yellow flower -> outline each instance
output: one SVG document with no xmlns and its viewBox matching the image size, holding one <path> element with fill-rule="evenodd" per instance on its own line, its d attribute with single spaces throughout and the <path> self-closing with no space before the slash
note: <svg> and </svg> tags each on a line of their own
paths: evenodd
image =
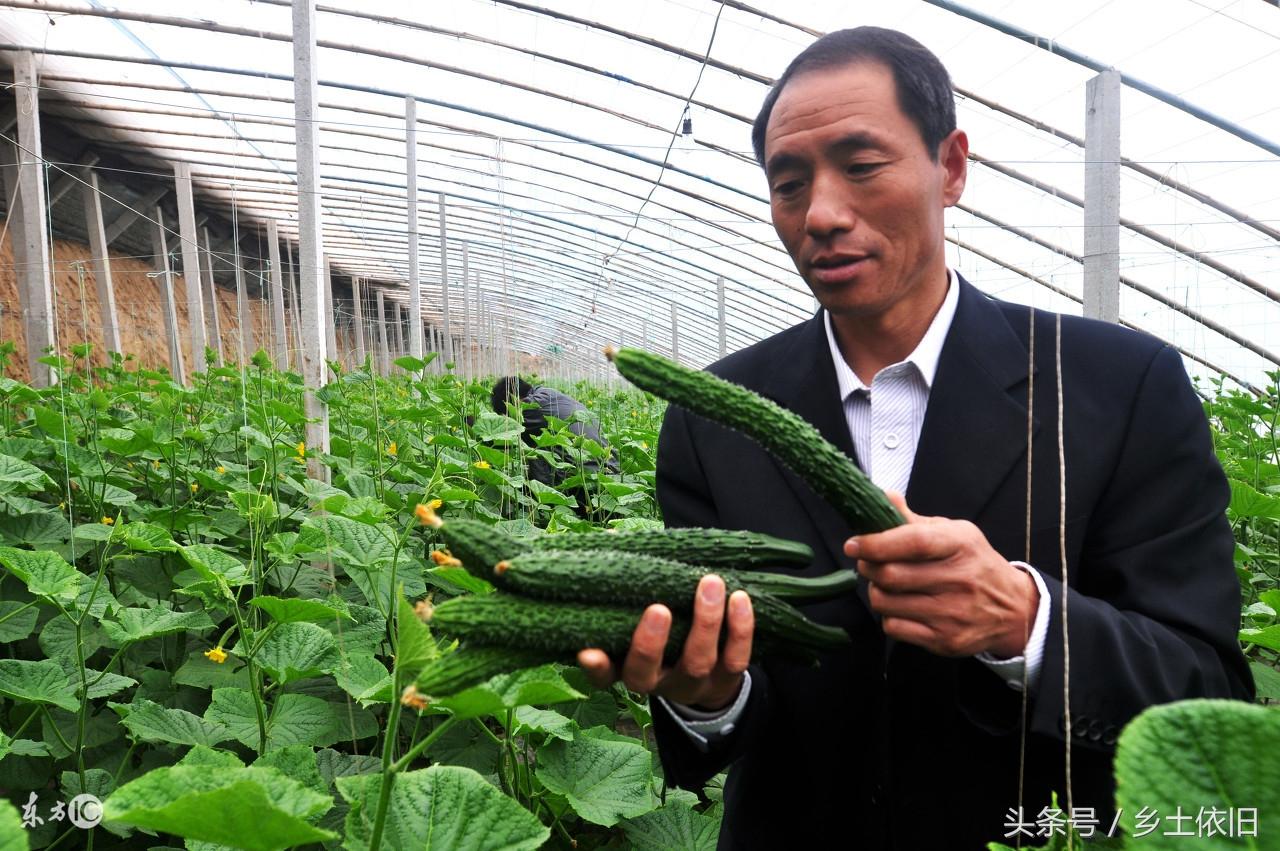
<svg viewBox="0 0 1280 851">
<path fill-rule="evenodd" d="M 161 465 L 161 463 L 159 459 L 153 459 L 153 465 L 155 469 L 159 469 Z"/>
<path fill-rule="evenodd" d="M 387 453 L 392 456 L 395 456 L 397 453 L 397 443 L 393 440 L 389 445 L 387 449 Z"/>
<path fill-rule="evenodd" d="M 400 701 L 404 706 L 421 711 L 426 709 L 428 705 L 427 697 L 419 692 L 414 685 L 410 684 L 403 690 Z"/>
<path fill-rule="evenodd" d="M 105 525 L 109 525 L 109 526 L 114 524 L 114 518 L 107 516 L 102 516 L 101 523 Z"/>
<path fill-rule="evenodd" d="M 217 664 L 224 664 L 228 657 L 227 654 L 220 645 L 205 652 L 204 655 L 210 660 Z"/>
<path fill-rule="evenodd" d="M 199 487 L 198 483 L 190 483 L 190 490 L 193 495 L 198 491 Z"/>
<path fill-rule="evenodd" d="M 300 457 L 305 457 L 306 447 L 305 442 L 300 441 L 296 446 L 295 450 L 297 455 Z"/>
<path fill-rule="evenodd" d="M 649 445 L 644 441 L 641 442 L 641 447 L 644 449 L 648 449 Z"/>
<path fill-rule="evenodd" d="M 491 465 L 487 461 L 483 460 L 479 460 L 473 463 L 473 467 L 480 469 L 490 469 Z"/>
<path fill-rule="evenodd" d="M 59 503 L 59 509 L 61 510 L 65 510 L 66 508 L 66 503 L 67 502 L 63 501 Z"/>
<path fill-rule="evenodd" d="M 225 474 L 226 470 L 225 466 L 219 465 L 216 469 L 217 474 Z"/>
</svg>

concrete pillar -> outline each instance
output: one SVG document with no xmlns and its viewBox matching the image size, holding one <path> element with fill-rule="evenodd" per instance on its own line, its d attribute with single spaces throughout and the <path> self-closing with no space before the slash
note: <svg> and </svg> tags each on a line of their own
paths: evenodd
<svg viewBox="0 0 1280 851">
<path fill-rule="evenodd" d="M 726 357 L 727 351 L 726 314 L 725 284 L 723 276 L 717 276 L 717 305 L 718 327 L 718 350 L 720 358 Z"/>
<path fill-rule="evenodd" d="M 92 263 L 100 309 L 102 334 L 105 345 L 109 352 L 122 353 L 116 304 L 109 257 L 108 255 L 97 174 L 91 169 L 86 169 L 83 197 Z"/>
<path fill-rule="evenodd" d="M 192 358 L 192 370 L 201 374 L 207 370 L 205 355 L 206 341 L 199 254 L 189 163 L 175 163 L 174 169 L 180 232 L 180 241 L 188 316 L 189 334 Z"/>
<path fill-rule="evenodd" d="M 278 370 L 287 370 L 289 366 L 289 343 L 286 330 L 283 288 L 283 271 L 281 265 L 279 236 L 277 222 L 273 219 L 267 219 L 267 230 L 268 256 L 270 266 L 270 299 L 272 314 L 272 324 L 274 341 L 275 363 Z"/>
<path fill-rule="evenodd" d="M 339 360 L 339 356 L 336 329 L 336 309 L 332 271 L 329 259 L 326 255 L 323 261 L 323 286 L 325 329 L 327 336 L 327 357 L 331 360 Z"/>
<path fill-rule="evenodd" d="M 207 228 L 202 230 L 202 277 L 206 296 L 208 303 L 208 314 L 210 322 L 210 328 L 216 354 L 216 360 L 219 367 L 224 366 L 225 362 L 220 323 L 220 313 L 218 308 L 216 288 L 213 277 L 213 256 L 209 234 Z"/>
<path fill-rule="evenodd" d="M 409 291 L 408 309 L 411 316 L 421 317 L 421 299 L 419 243 L 419 219 L 417 175 L 417 120 L 416 99 L 408 95 L 405 99 L 407 215 L 408 235 Z M 423 354 L 423 341 L 420 324 L 413 324 L 409 330 L 409 354 L 420 359 Z"/>
<path fill-rule="evenodd" d="M 1119 321 L 1119 213 L 1120 191 L 1120 113 L 1121 83 L 1119 71 L 1107 69 L 1086 83 L 1086 122 L 1084 214 L 1084 315 L 1115 323 Z"/>
<path fill-rule="evenodd" d="M 152 241 L 155 265 L 158 275 L 156 279 L 162 294 L 164 306 L 164 316 L 169 355 L 169 368 L 175 382 L 181 385 L 186 385 L 184 362 L 176 312 L 176 301 L 167 248 L 167 237 L 162 208 L 156 205 L 153 212 Z"/>
<path fill-rule="evenodd" d="M 384 294 L 380 288 L 376 293 L 376 317 L 379 359 L 379 371 L 381 375 L 386 376 L 390 374 L 390 358 L 387 331 L 387 321 Z"/>
<path fill-rule="evenodd" d="M 318 147 L 317 76 L 314 66 L 316 49 L 315 0 L 295 0 L 292 5 L 294 76 L 294 114 L 299 233 L 299 275 L 302 300 L 302 369 L 304 380 L 304 412 L 307 416 L 306 441 L 309 449 L 329 452 L 329 439 L 327 407 L 314 393 L 327 382 L 326 359 L 329 355 L 323 321 L 328 283 L 324 275 Z M 307 467 L 310 478 L 327 479 L 327 469 L 316 459 L 309 458 Z"/>
<path fill-rule="evenodd" d="M 674 301 L 670 304 L 671 324 L 671 350 L 672 360 L 677 363 L 680 363 L 679 344 L 678 310 Z"/>
<path fill-rule="evenodd" d="M 438 199 L 439 232 L 440 240 L 440 272 L 442 296 L 441 300 L 442 310 L 442 333 L 443 357 L 446 362 L 454 360 L 452 341 L 452 331 L 450 317 L 450 297 L 447 230 L 445 196 L 440 192 Z"/>
<path fill-rule="evenodd" d="M 39 88 L 35 58 L 30 51 L 20 51 L 14 55 L 14 93 L 17 104 L 17 129 L 18 195 L 22 215 L 12 235 L 12 244 L 22 243 L 22 263 L 18 280 L 31 384 L 36 387 L 45 387 L 56 381 L 56 375 L 50 367 L 38 361 L 48 350 L 56 347 L 55 317 L 50 266 L 51 255 L 44 184 L 44 164 L 39 116 Z"/>
<path fill-rule="evenodd" d="M 365 337 L 365 327 L 363 311 L 363 288 L 362 281 L 357 278 L 352 278 L 352 287 L 354 310 L 355 351 L 358 363 L 363 366 L 367 356 Z"/>
</svg>

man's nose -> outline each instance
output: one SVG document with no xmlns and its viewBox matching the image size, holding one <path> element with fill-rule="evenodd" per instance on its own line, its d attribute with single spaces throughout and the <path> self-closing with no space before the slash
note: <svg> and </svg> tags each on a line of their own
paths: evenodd
<svg viewBox="0 0 1280 851">
<path fill-rule="evenodd" d="M 817 174 L 813 177 L 805 223 L 807 232 L 813 237 L 824 237 L 838 232 L 851 230 L 857 220 L 847 185 L 839 176 L 827 174 Z"/>
</svg>

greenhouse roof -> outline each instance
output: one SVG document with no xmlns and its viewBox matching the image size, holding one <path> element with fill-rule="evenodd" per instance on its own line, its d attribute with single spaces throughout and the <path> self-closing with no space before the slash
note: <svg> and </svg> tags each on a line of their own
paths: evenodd
<svg viewBox="0 0 1280 851">
<path fill-rule="evenodd" d="M 445 211 L 450 278 L 456 282 L 465 263 L 519 350 L 592 356 L 605 341 L 669 346 L 674 304 L 683 359 L 702 365 L 718 357 L 716 280 L 726 282 L 728 348 L 739 348 L 811 315 L 814 302 L 772 230 L 763 177 L 750 151 L 749 126 L 771 82 L 797 52 L 823 32 L 861 23 L 909 32 L 940 56 L 957 85 L 958 124 L 970 134 L 972 162 L 963 204 L 947 213 L 948 261 L 989 294 L 1078 314 L 1082 288 L 1085 85 L 1103 67 L 1122 72 L 1121 320 L 1178 345 L 1194 370 L 1257 384 L 1280 360 L 1280 189 L 1280 10 L 1265 0 L 1090 0 L 1075 4 L 987 2 L 773 2 L 456 0 L 447 4 L 348 0 L 317 5 L 320 146 L 324 250 L 336 269 L 404 291 L 409 282 L 406 225 L 406 97 L 415 100 L 423 305 L 428 319 L 440 312 L 440 212 Z M 202 203 L 227 210 L 243 223 L 276 219 L 283 236 L 297 239 L 291 5 L 286 0 L 10 2 L 0 2 L 0 47 L 36 53 L 45 107 L 77 131 L 119 151 L 138 173 L 171 176 L 174 162 L 189 162 Z"/>
</svg>

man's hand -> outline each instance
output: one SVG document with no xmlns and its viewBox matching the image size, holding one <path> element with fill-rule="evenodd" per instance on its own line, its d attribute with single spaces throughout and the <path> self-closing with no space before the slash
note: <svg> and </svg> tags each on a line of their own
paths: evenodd
<svg viewBox="0 0 1280 851">
<path fill-rule="evenodd" d="M 714 710 L 728 706 L 737 696 L 750 660 L 754 628 L 754 617 L 749 597 L 745 591 L 736 591 L 730 596 L 726 619 L 725 586 L 721 577 L 709 573 L 700 580 L 696 594 L 692 623 L 681 658 L 675 666 L 666 669 L 662 663 L 672 618 L 670 610 L 662 604 L 651 605 L 645 611 L 633 635 L 631 646 L 619 674 L 607 655 L 600 649 L 584 649 L 578 653 L 579 664 L 598 687 L 605 687 L 620 678 L 631 691 L 658 695 L 679 703 Z M 727 631 L 724 647 L 719 647 L 722 627 Z"/>
<path fill-rule="evenodd" d="M 845 554 L 858 560 L 857 569 L 870 582 L 869 599 L 872 608 L 882 616 L 882 628 L 887 636 L 923 647 L 942 656 L 971 656 L 985 651 L 1001 659 L 1022 655 L 1037 611 L 1039 596 L 1033 577 L 998 555 L 978 528 L 970 522 L 914 515 L 900 494 L 887 494 L 908 523 L 887 531 L 850 538 L 844 545 Z"/>
</svg>

